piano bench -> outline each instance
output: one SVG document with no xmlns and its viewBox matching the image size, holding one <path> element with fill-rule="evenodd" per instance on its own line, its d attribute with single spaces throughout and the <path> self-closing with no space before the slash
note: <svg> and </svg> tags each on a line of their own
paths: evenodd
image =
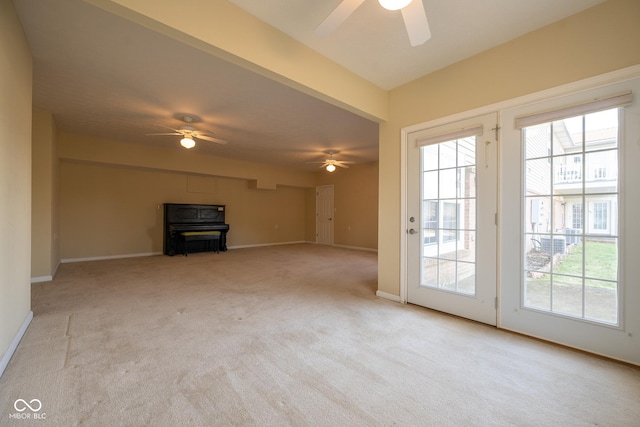
<svg viewBox="0 0 640 427">
<path fill-rule="evenodd" d="M 221 231 L 197 231 L 195 232 L 184 232 L 180 233 L 180 235 L 184 241 L 184 256 L 188 256 L 188 242 L 196 240 L 202 240 L 213 241 L 213 250 L 217 253 L 219 253 L 220 247 L 220 239 Z"/>
</svg>

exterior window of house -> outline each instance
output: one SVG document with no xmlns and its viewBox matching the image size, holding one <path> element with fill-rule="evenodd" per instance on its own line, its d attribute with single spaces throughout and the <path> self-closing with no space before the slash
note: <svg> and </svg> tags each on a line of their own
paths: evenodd
<svg viewBox="0 0 640 427">
<path fill-rule="evenodd" d="M 617 324 L 618 320 L 618 147 L 618 108 L 606 110 L 523 127 L 525 156 L 524 165 L 525 191 L 524 220 L 524 307 L 601 323 Z"/>
<path fill-rule="evenodd" d="M 583 213 L 582 204 L 580 203 L 576 203 L 572 205 L 572 228 L 577 230 L 581 230 L 583 226 Z"/>
<path fill-rule="evenodd" d="M 439 213 L 437 201 L 429 200 L 424 202 L 425 204 L 423 209 L 424 213 L 424 244 L 432 245 L 438 243 L 438 213 Z"/>
<path fill-rule="evenodd" d="M 608 220 L 607 222 L 608 212 L 608 204 L 605 202 L 597 202 L 593 204 L 593 230 L 607 230 Z"/>
</svg>

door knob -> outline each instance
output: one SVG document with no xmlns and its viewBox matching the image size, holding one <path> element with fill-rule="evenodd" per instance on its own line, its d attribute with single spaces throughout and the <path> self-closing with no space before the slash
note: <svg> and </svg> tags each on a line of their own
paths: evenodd
<svg viewBox="0 0 640 427">
<path fill-rule="evenodd" d="M 418 232 L 414 229 L 412 228 L 408 230 L 408 233 L 411 234 L 415 234 Z"/>
</svg>

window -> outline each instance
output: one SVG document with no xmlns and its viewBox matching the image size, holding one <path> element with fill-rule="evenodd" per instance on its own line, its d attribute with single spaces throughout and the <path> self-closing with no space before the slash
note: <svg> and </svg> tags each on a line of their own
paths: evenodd
<svg viewBox="0 0 640 427">
<path fill-rule="evenodd" d="M 582 229 L 583 225 L 583 207 L 581 203 L 576 203 L 572 205 L 572 228 L 575 229 Z"/>
<path fill-rule="evenodd" d="M 476 137 L 472 136 L 429 144 L 420 147 L 421 153 L 422 186 L 421 190 L 422 206 L 422 236 L 423 242 L 422 255 L 423 277 L 420 282 L 428 286 L 471 295 L 475 293 L 476 221 Z"/>
<path fill-rule="evenodd" d="M 618 250 L 617 221 L 618 191 L 618 109 L 616 108 L 531 125 L 522 129 L 525 149 L 524 172 L 525 207 L 524 222 L 524 307 L 614 325 L 618 320 L 617 296 L 618 290 Z M 582 174 L 583 158 L 588 174 Z M 572 229 L 567 229 L 564 224 L 571 224 Z M 583 231 L 585 220 L 589 227 Z"/>
<path fill-rule="evenodd" d="M 608 215 L 608 207 L 606 202 L 597 202 L 593 204 L 593 230 L 606 231 L 608 228 L 608 223 L 607 219 Z"/>
</svg>

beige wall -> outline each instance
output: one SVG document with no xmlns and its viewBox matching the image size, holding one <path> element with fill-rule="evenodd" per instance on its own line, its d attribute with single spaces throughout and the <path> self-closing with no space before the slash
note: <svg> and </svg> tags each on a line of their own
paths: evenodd
<svg viewBox="0 0 640 427">
<path fill-rule="evenodd" d="M 315 185 L 333 184 L 335 189 L 336 224 L 335 244 L 375 250 L 377 243 L 377 163 L 353 166 L 332 174 L 324 172 L 304 172 L 245 162 L 228 161 L 181 150 L 154 149 L 149 147 L 141 149 L 130 144 L 88 138 L 62 132 L 59 136 L 60 170 L 60 257 L 64 260 L 156 253 L 162 252 L 163 203 L 195 203 L 227 205 L 226 221 L 231 229 L 228 235 L 228 246 L 232 247 L 307 241 L 315 242 Z M 255 189 L 255 181 L 273 183 L 273 189 Z"/>
<path fill-rule="evenodd" d="M 0 176 L 0 257 L 0 373 L 8 360 L 10 348 L 21 327 L 30 314 L 31 188 L 31 165 L 32 61 L 30 51 L 11 0 L 0 0 L 0 94 Z"/>
<path fill-rule="evenodd" d="M 62 161 L 60 168 L 61 174 L 60 213 L 61 256 L 63 260 L 97 257 L 158 253 L 162 252 L 163 242 L 163 203 L 227 204 L 226 221 L 230 226 L 227 246 L 239 246 L 305 241 L 305 189 L 280 186 L 275 190 L 262 190 L 250 189 L 247 180 L 127 167 L 71 161 Z"/>
<path fill-rule="evenodd" d="M 140 144 L 132 144 L 111 140 L 99 139 L 73 134 L 61 132 L 58 136 L 58 151 L 60 159 L 132 167 L 138 167 L 161 170 L 244 179 L 251 180 L 253 187 L 263 189 L 275 189 L 277 185 L 286 186 L 311 187 L 315 184 L 315 177 L 313 173 L 263 164 L 223 158 L 201 154 L 196 151 L 188 151 L 176 146 L 168 148 L 151 147 Z"/>
<path fill-rule="evenodd" d="M 58 239 L 58 181 L 57 132 L 56 127 L 51 113 L 39 110 L 33 110 L 32 135 L 32 187 L 31 274 L 33 280 L 50 280 L 54 274 L 60 261 Z"/>
<path fill-rule="evenodd" d="M 345 246 L 372 249 L 377 249 L 378 245 L 377 232 L 378 217 L 377 213 L 378 205 L 378 162 L 366 164 L 356 164 L 347 169 L 337 168 L 336 172 L 330 173 L 323 171 L 318 173 L 317 185 L 334 185 L 334 244 Z"/>
<path fill-rule="evenodd" d="M 379 256 L 379 290 L 394 295 L 400 295 L 400 190 L 400 132 L 401 128 L 539 91 L 640 63 L 640 2 L 636 0 L 610 0 L 600 5 L 414 81 L 391 91 L 389 121 L 381 125 L 380 135 Z"/>
</svg>

